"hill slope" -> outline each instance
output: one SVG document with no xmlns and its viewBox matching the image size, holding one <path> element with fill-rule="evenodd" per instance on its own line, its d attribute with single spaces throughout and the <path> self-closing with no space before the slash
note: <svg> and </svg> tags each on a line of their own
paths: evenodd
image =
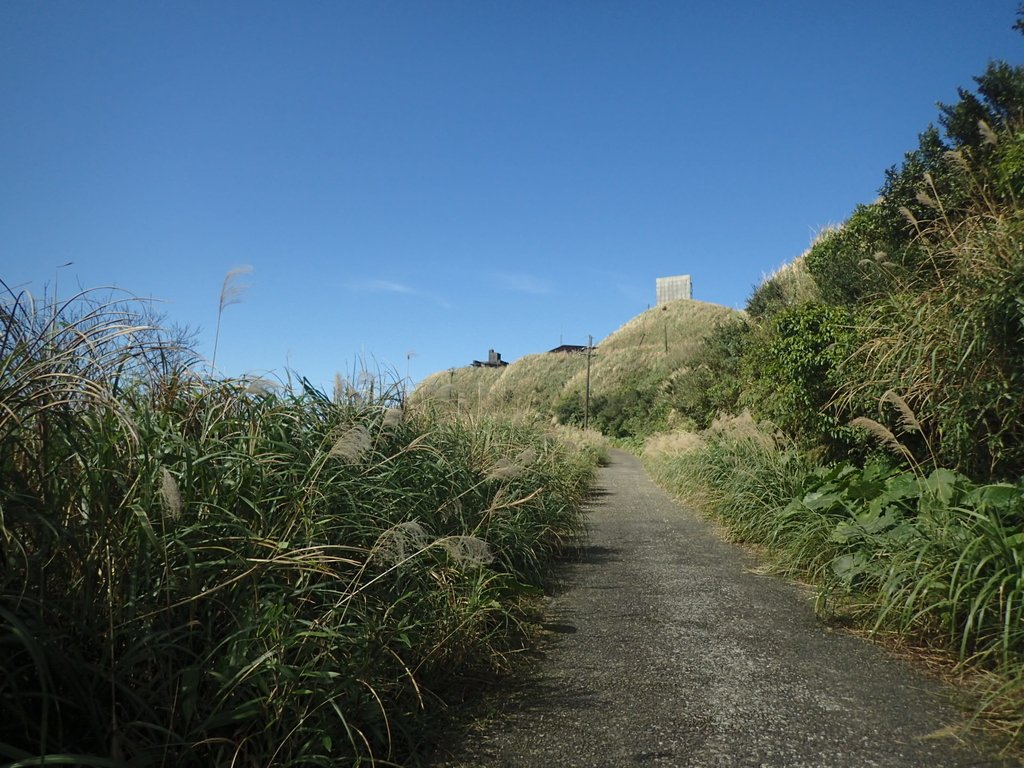
<svg viewBox="0 0 1024 768">
<path fill-rule="evenodd" d="M 607 433 L 622 436 L 645 434 L 671 419 L 671 404 L 663 395 L 664 383 L 698 366 L 701 341 L 717 326 L 742 314 L 720 305 L 691 300 L 681 300 L 648 309 L 597 344 L 591 356 L 591 421 Z M 439 372 L 427 377 L 414 392 L 414 399 L 453 403 L 460 409 L 512 410 L 539 414 L 567 423 L 582 423 L 586 385 L 587 356 L 585 352 L 568 353 L 544 353 L 528 355 L 503 368 L 465 367 Z"/>
</svg>

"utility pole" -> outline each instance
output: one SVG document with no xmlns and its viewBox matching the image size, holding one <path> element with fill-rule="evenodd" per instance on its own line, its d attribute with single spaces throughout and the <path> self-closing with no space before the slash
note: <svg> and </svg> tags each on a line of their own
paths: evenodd
<svg viewBox="0 0 1024 768">
<path fill-rule="evenodd" d="M 589 424 L 590 394 L 591 361 L 592 343 L 592 335 L 588 335 L 587 358 L 586 380 L 585 399 L 584 430 L 588 428 Z"/>
</svg>

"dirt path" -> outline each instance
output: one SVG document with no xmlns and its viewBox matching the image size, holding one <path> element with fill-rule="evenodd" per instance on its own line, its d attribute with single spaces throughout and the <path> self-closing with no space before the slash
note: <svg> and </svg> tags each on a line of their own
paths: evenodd
<svg viewBox="0 0 1024 768">
<path fill-rule="evenodd" d="M 919 767 L 1016 765 L 959 745 L 942 730 L 960 720 L 949 691 L 865 641 L 829 630 L 816 621 L 807 595 L 787 582 L 754 573 L 754 558 L 717 538 L 707 524 L 679 506 L 649 481 L 636 458 L 618 451 L 599 477 L 599 496 L 590 509 L 591 538 L 583 560 L 569 566 L 565 590 L 552 600 L 548 621 L 553 634 L 532 678 L 500 705 L 501 712 L 435 764 L 439 768 L 522 768 L 654 766 L 701 766 L 785 768 L 839 766 Z"/>
</svg>

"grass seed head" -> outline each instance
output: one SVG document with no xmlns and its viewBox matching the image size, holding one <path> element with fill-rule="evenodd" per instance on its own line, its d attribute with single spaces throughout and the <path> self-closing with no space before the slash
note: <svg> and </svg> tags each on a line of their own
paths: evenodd
<svg viewBox="0 0 1024 768">
<path fill-rule="evenodd" d="M 329 452 L 330 456 L 342 459 L 346 464 L 355 464 L 359 463 L 372 446 L 372 440 L 364 424 L 355 424 L 344 431 L 336 441 Z"/>
<path fill-rule="evenodd" d="M 373 548 L 373 554 L 383 561 L 391 565 L 400 563 L 415 555 L 426 548 L 430 542 L 429 534 L 423 526 L 417 521 L 406 521 L 384 531 L 378 538 Z"/>
<path fill-rule="evenodd" d="M 905 455 L 906 451 L 904 447 L 892 432 L 885 426 L 873 419 L 866 417 L 857 417 L 850 421 L 850 426 L 860 428 L 865 430 L 879 441 L 883 445 L 901 456 Z"/>
<path fill-rule="evenodd" d="M 537 451 L 533 446 L 529 446 L 518 454 L 514 460 L 514 463 L 524 468 L 529 466 L 537 459 Z"/>
<path fill-rule="evenodd" d="M 388 429 L 399 426 L 404 422 L 405 414 L 401 408 L 389 408 L 385 411 L 382 423 L 383 428 Z"/>
<path fill-rule="evenodd" d="M 465 535 L 457 535 L 444 538 L 438 542 L 454 560 L 460 563 L 470 563 L 480 565 L 485 565 L 493 562 L 494 558 L 486 541 L 475 536 Z"/>
<path fill-rule="evenodd" d="M 890 389 L 881 398 L 883 402 L 887 402 L 893 405 L 900 414 L 901 418 L 900 424 L 904 431 L 909 432 L 921 432 L 921 425 L 913 411 L 905 399 L 894 391 Z"/>
<path fill-rule="evenodd" d="M 985 120 L 978 120 L 978 129 L 982 136 L 984 143 L 992 145 L 998 144 L 998 136 Z"/>
<path fill-rule="evenodd" d="M 173 521 L 180 517 L 182 509 L 182 500 L 178 483 L 167 468 L 161 466 L 161 475 L 160 496 L 167 514 Z"/>
<path fill-rule="evenodd" d="M 923 189 L 917 191 L 915 196 L 918 202 L 929 207 L 937 209 L 939 207 L 937 202 Z"/>
<path fill-rule="evenodd" d="M 506 480 L 511 479 L 517 476 L 521 473 L 523 468 L 519 464 L 512 460 L 505 458 L 499 458 L 488 470 L 486 476 L 490 480 Z"/>
<path fill-rule="evenodd" d="M 219 308 L 221 311 L 228 306 L 240 303 L 248 287 L 246 283 L 241 282 L 241 278 L 252 271 L 252 267 L 247 265 L 236 267 L 228 271 L 223 282 L 220 295 Z"/>
</svg>

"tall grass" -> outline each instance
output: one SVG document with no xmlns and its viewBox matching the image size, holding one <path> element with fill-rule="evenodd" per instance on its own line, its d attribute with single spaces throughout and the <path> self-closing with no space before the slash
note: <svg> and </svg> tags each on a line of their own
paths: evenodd
<svg viewBox="0 0 1024 768">
<path fill-rule="evenodd" d="M 941 465 L 960 470 L 975 477 L 1014 479 L 1024 472 L 1024 308 L 1024 220 L 1018 200 L 993 198 L 991 172 L 980 166 L 965 152 L 947 153 L 947 162 L 957 169 L 964 187 L 970 191 L 970 205 L 953 216 L 927 173 L 917 196 L 928 213 L 926 218 L 904 211 L 914 232 L 915 261 L 910 264 L 893 264 L 884 253 L 868 261 L 879 282 L 891 288 L 862 309 L 858 334 L 862 343 L 844 367 L 846 383 L 838 398 L 845 403 L 869 401 L 891 389 L 902 394 L 917 415 Z M 1021 134 L 1003 136 L 1005 142 L 1022 143 Z"/>
<path fill-rule="evenodd" d="M 555 553 L 580 531 L 579 507 L 594 463 L 533 425 L 453 418 L 402 409 L 387 395 L 340 403 L 309 386 L 275 388 L 199 377 L 155 330 L 123 303 L 38 306 L 25 294 L 11 294 L 3 305 L 0 344 L 0 755 L 12 765 L 62 764 L 97 765 L 396 765 L 413 758 L 431 737 L 423 724 L 468 675 L 498 671 L 521 638 L 524 598 L 535 593 Z"/>
<path fill-rule="evenodd" d="M 655 436 L 648 440 L 643 455 L 645 467 L 658 482 L 721 523 L 733 539 L 740 542 L 773 548 L 780 557 L 777 564 L 790 571 L 818 564 L 818 547 L 829 532 L 795 519 L 785 519 L 780 515 L 791 499 L 799 493 L 813 467 L 812 463 L 782 436 L 765 431 L 745 412 L 739 417 L 723 416 L 701 434 L 686 433 L 674 438 Z M 798 542 L 797 546 L 785 546 L 791 542 Z"/>
<path fill-rule="evenodd" d="M 735 311 L 720 305 L 693 300 L 678 300 L 649 309 L 629 321 L 600 343 L 593 360 L 591 375 L 592 394 L 596 396 L 605 395 L 634 386 L 639 379 L 663 381 L 680 368 L 697 364 L 701 341 L 720 323 L 737 315 Z M 586 373 L 581 367 L 565 386 L 567 391 L 583 391 Z"/>
</svg>

